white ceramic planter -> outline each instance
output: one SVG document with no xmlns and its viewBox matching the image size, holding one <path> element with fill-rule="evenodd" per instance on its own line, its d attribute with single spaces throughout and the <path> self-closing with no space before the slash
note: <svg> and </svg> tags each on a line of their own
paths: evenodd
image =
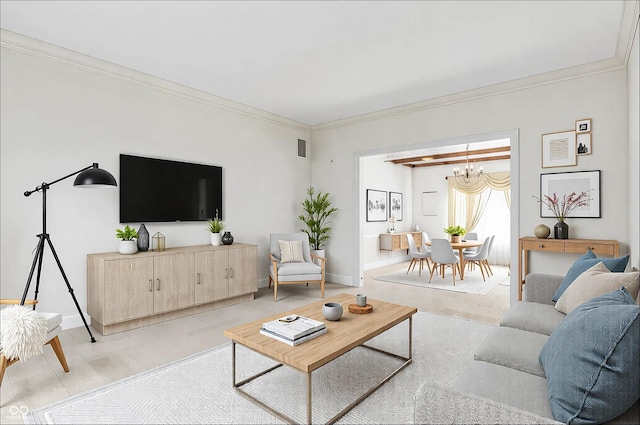
<svg viewBox="0 0 640 425">
<path fill-rule="evenodd" d="M 218 246 L 222 244 L 221 237 L 222 239 L 221 233 L 211 233 L 210 239 L 213 246 Z"/>
<path fill-rule="evenodd" d="M 137 245 L 137 241 L 135 240 L 125 241 L 127 240 L 122 240 L 119 245 L 119 252 L 124 255 L 128 255 L 135 254 L 138 250 Z"/>
</svg>

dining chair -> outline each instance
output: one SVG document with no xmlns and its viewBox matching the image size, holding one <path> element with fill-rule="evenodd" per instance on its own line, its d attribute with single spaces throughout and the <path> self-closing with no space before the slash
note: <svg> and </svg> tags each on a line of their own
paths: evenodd
<svg viewBox="0 0 640 425">
<path fill-rule="evenodd" d="M 409 254 L 411 257 L 411 261 L 407 270 L 406 274 L 415 268 L 415 264 L 419 261 L 419 276 L 421 276 L 421 272 L 423 268 L 424 261 L 426 260 L 429 271 L 431 271 L 431 267 L 429 263 L 429 259 L 432 253 L 428 252 L 422 252 L 418 250 L 414 239 L 412 234 L 409 233 L 404 236 L 406 236 L 409 248 Z"/>
<path fill-rule="evenodd" d="M 428 232 L 422 232 L 422 246 L 420 249 L 421 252 L 431 252 L 431 247 L 426 244 L 426 243 L 430 241 L 430 239 L 427 233 Z"/>
<path fill-rule="evenodd" d="M 433 263 L 430 276 L 429 283 L 431 282 L 434 272 L 439 265 L 441 268 L 443 279 L 444 276 L 445 267 L 450 267 L 452 270 L 453 284 L 455 286 L 456 269 L 462 275 L 460 267 L 460 259 L 455 255 L 450 243 L 447 239 L 433 239 L 431 242 L 431 259 Z"/>
<path fill-rule="evenodd" d="M 465 235 L 465 240 L 473 241 L 477 241 L 478 239 L 478 234 L 475 232 L 470 232 Z M 463 255 L 477 253 L 479 249 L 479 247 L 468 247 L 470 248 L 465 248 L 463 251 Z M 472 270 L 475 265 L 473 262 L 469 262 L 471 263 L 468 263 L 468 270 Z"/>
<path fill-rule="evenodd" d="M 477 264 L 480 269 L 484 281 L 486 281 L 485 274 L 485 268 L 487 267 L 485 263 L 487 259 L 490 246 L 490 242 L 492 237 L 491 236 L 486 238 L 482 246 L 478 252 L 472 253 L 468 253 L 464 252 L 463 255 L 465 262 L 470 263 Z M 489 272 L 487 268 L 487 277 Z"/>
<path fill-rule="evenodd" d="M 489 264 L 488 259 L 491 254 L 495 237 L 495 235 L 492 235 L 490 240 L 489 245 L 487 256 L 487 257 L 484 261 L 484 265 L 485 265 L 489 273 L 493 276 L 493 273 Z"/>
</svg>

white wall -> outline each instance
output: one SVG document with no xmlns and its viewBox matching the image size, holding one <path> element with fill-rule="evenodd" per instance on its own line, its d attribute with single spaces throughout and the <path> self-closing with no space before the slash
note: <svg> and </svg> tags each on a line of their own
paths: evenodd
<svg viewBox="0 0 640 425">
<path fill-rule="evenodd" d="M 539 175 L 544 172 L 602 170 L 602 219 L 569 219 L 571 238 L 615 239 L 621 242 L 621 252 L 628 252 L 627 208 L 620 208 L 618 202 L 627 196 L 627 162 L 621 159 L 621 153 L 627 151 L 627 82 L 625 70 L 618 70 L 461 101 L 442 100 L 440 106 L 434 102 L 410 112 L 380 114 L 312 127 L 314 144 L 321 146 L 312 157 L 313 183 L 332 193 L 341 211 L 334 236 L 327 247 L 336 258 L 332 265 L 336 273 L 350 275 L 357 286 L 360 277 L 357 272 L 360 261 L 356 236 L 361 220 L 356 202 L 363 195 L 356 193 L 355 178 L 356 158 L 360 152 L 423 144 L 446 139 L 512 129 L 519 129 L 520 162 L 518 166 L 520 184 L 511 190 L 520 193 L 520 203 L 511 207 L 517 209 L 520 220 L 519 236 L 532 235 L 534 226 L 542 222 L 552 227 L 554 219 L 540 219 L 537 202 L 530 196 L 539 193 Z M 593 118 L 593 155 L 579 157 L 578 166 L 549 169 L 541 169 L 541 134 L 574 129 L 575 120 L 587 117 Z M 564 274 L 574 257 L 567 255 L 544 258 L 544 265 L 536 258 L 532 258 L 531 270 Z"/>
<path fill-rule="evenodd" d="M 236 241 L 258 244 L 258 273 L 263 285 L 268 275 L 267 251 L 269 233 L 294 231 L 301 226 L 296 217 L 301 212 L 299 202 L 306 197 L 305 189 L 311 182 L 309 159 L 297 157 L 297 138 L 311 140 L 308 127 L 270 119 L 266 113 L 249 114 L 246 107 L 240 112 L 160 89 L 7 48 L 2 48 L 1 74 L 1 252 L 1 297 L 21 298 L 41 226 L 41 195 L 37 193 L 26 199 L 24 191 L 54 180 L 95 162 L 119 179 L 119 153 L 127 153 L 223 166 L 224 184 L 224 218 Z M 86 254 L 117 251 L 115 229 L 124 226 L 119 223 L 119 193 L 117 189 L 83 190 L 74 188 L 70 179 L 52 186 L 48 193 L 48 230 L 82 309 L 86 309 Z M 77 312 L 53 259 L 47 249 L 39 297 L 41 310 L 61 312 L 70 325 Z M 169 247 L 210 243 L 204 222 L 186 223 L 146 223 L 150 233 L 163 232 Z M 141 223 L 127 223 L 137 228 Z M 308 155 L 315 151 L 310 144 Z M 35 288 L 35 278 L 29 296 Z"/>
<path fill-rule="evenodd" d="M 640 268 L 640 82 L 639 59 L 640 41 L 638 24 L 636 28 L 632 51 L 629 59 L 627 71 L 628 113 L 628 165 L 629 169 L 628 206 L 629 225 L 630 265 Z"/>
</svg>

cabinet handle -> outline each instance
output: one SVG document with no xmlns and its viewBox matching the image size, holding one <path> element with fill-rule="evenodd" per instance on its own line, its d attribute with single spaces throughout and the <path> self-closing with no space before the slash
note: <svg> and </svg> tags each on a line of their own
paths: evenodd
<svg viewBox="0 0 640 425">
<path fill-rule="evenodd" d="M 543 244 L 539 244 L 538 247 L 540 248 L 544 248 L 544 245 Z"/>
<path fill-rule="evenodd" d="M 233 268 L 230 268 L 230 278 L 233 278 Z"/>
<path fill-rule="evenodd" d="M 160 279 L 157 279 L 157 291 L 160 291 Z"/>
<path fill-rule="evenodd" d="M 200 273 L 197 273 L 197 279 L 196 283 L 198 284 L 202 283 L 200 281 Z"/>
<path fill-rule="evenodd" d="M 153 286 L 152 279 L 149 279 L 149 292 L 152 292 L 153 290 Z"/>
<path fill-rule="evenodd" d="M 229 269 L 227 268 L 228 269 L 224 269 L 226 270 L 226 274 L 225 279 L 229 279 Z"/>
</svg>

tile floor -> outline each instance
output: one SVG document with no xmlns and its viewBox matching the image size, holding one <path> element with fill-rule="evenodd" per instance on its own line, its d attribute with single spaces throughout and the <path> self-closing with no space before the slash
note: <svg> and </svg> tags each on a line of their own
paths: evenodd
<svg viewBox="0 0 640 425">
<path fill-rule="evenodd" d="M 224 329 L 265 316 L 288 310 L 319 299 L 318 286 L 291 285 L 279 289 L 279 302 L 274 303 L 271 290 L 261 288 L 253 301 L 206 312 L 105 337 L 92 330 L 97 342 L 92 344 L 84 327 L 62 331 L 61 340 L 71 372 L 64 373 L 51 348 L 45 346 L 44 355 L 25 362 L 19 362 L 7 369 L 0 391 L 0 424 L 22 423 L 21 411 L 38 408 L 74 395 L 228 342 L 222 334 Z M 377 281 L 372 277 L 401 268 L 407 268 L 408 262 L 365 271 L 364 288 L 356 288 L 335 284 L 326 284 L 326 297 L 343 292 L 353 294 L 364 292 L 369 298 L 415 306 L 418 310 L 497 324 L 509 305 L 509 287 L 500 285 L 484 296 L 409 286 Z"/>
</svg>

